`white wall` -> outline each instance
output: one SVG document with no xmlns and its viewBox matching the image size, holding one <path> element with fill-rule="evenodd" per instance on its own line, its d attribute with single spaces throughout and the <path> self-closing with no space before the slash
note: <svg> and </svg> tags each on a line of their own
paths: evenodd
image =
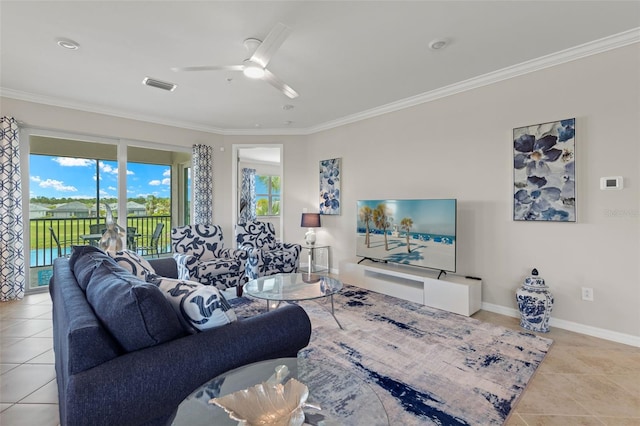
<svg viewBox="0 0 640 426">
<path fill-rule="evenodd" d="M 4 98 L 0 99 L 3 115 L 12 116 L 30 126 L 84 134 L 141 140 L 180 146 L 202 143 L 214 146 L 215 189 L 214 219 L 232 236 L 232 144 L 283 144 L 284 241 L 302 242 L 305 230 L 299 226 L 301 210 L 318 211 L 318 160 L 342 157 L 342 215 L 323 217 L 323 227 L 318 230 L 318 242 L 332 245 L 332 266 L 355 255 L 356 200 L 366 198 L 420 198 L 455 197 L 459 200 L 458 273 L 483 277 L 483 302 L 514 309 L 514 291 L 534 266 L 538 268 L 557 299 L 552 317 L 640 338 L 640 199 L 639 194 L 640 136 L 640 45 L 636 44 L 407 109 L 308 136 L 223 136 Z M 512 128 L 573 117 L 577 119 L 576 147 L 578 166 L 578 223 L 524 223 L 511 221 L 512 177 Z M 626 189 L 619 191 L 599 191 L 600 176 L 624 176 Z M 594 288 L 595 302 L 582 302 L 579 297 L 581 286 Z"/>
<path fill-rule="evenodd" d="M 514 292 L 534 266 L 538 269 L 555 296 L 554 318 L 640 337 L 640 212 L 639 183 L 640 149 L 640 45 L 636 44 L 396 112 L 309 136 L 307 169 L 316 171 L 319 159 L 342 157 L 342 215 L 323 217 L 323 227 L 318 234 L 318 241 L 332 245 L 332 265 L 355 256 L 356 200 L 371 198 L 457 198 L 459 207 L 458 228 L 458 273 L 483 277 L 483 302 L 516 309 Z M 578 194 L 578 223 L 525 223 L 512 221 L 512 128 L 576 117 L 576 147 Z M 617 175 L 625 177 L 625 189 L 621 191 L 600 191 L 599 177 Z M 308 180 L 305 189 L 307 203 L 313 205 L 317 199 L 318 175 L 304 171 L 299 178 Z M 581 301 L 579 292 L 582 286 L 594 288 L 595 302 Z"/>
</svg>

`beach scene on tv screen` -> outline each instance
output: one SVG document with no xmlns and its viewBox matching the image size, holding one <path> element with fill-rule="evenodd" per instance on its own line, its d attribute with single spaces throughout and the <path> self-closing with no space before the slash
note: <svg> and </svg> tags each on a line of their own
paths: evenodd
<svg viewBox="0 0 640 426">
<path fill-rule="evenodd" d="M 359 200 L 357 206 L 358 213 L 356 254 L 361 257 L 401 264 L 411 265 L 440 270 L 455 272 L 456 266 L 456 199 L 417 199 L 415 200 Z"/>
</svg>

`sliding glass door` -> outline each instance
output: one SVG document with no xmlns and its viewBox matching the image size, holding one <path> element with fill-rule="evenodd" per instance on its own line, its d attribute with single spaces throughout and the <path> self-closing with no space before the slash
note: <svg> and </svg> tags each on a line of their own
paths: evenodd
<svg viewBox="0 0 640 426">
<path fill-rule="evenodd" d="M 44 131 L 28 131 L 25 152 L 29 153 L 27 162 L 23 162 L 23 181 L 28 181 L 23 204 L 28 204 L 24 219 L 29 225 L 25 231 L 28 266 L 28 292 L 48 286 L 54 258 L 69 255 L 73 245 L 97 245 L 106 227 L 106 211 L 110 209 L 116 223 L 127 230 L 124 243 L 128 249 L 138 251 L 142 255 L 168 255 L 170 251 L 170 231 L 172 227 L 186 223 L 191 215 L 184 212 L 191 206 L 188 174 L 191 158 L 190 149 L 178 150 L 146 143 L 126 142 L 115 140 L 87 137 L 88 140 Z M 150 245 L 155 245 L 155 249 L 150 251 Z"/>
</svg>

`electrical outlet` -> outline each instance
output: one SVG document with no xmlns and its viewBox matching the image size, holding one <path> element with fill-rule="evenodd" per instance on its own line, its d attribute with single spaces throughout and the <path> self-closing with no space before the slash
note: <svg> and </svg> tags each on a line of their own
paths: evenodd
<svg viewBox="0 0 640 426">
<path fill-rule="evenodd" d="M 594 295 L 593 290 L 592 288 L 582 287 L 582 293 L 581 291 L 582 296 L 582 300 L 589 301 L 594 301 Z"/>
</svg>

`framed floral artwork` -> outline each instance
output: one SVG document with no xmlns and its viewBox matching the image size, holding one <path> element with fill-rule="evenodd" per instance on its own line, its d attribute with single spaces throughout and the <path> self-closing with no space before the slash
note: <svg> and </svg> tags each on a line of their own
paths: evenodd
<svg viewBox="0 0 640 426">
<path fill-rule="evenodd" d="M 513 220 L 518 221 L 576 222 L 576 176 L 575 153 L 575 118 L 517 128 L 513 129 L 514 182 Z"/>
<path fill-rule="evenodd" d="M 340 215 L 340 196 L 341 162 L 340 158 L 319 161 L 320 190 L 319 209 L 320 214 L 331 215 Z"/>
</svg>

